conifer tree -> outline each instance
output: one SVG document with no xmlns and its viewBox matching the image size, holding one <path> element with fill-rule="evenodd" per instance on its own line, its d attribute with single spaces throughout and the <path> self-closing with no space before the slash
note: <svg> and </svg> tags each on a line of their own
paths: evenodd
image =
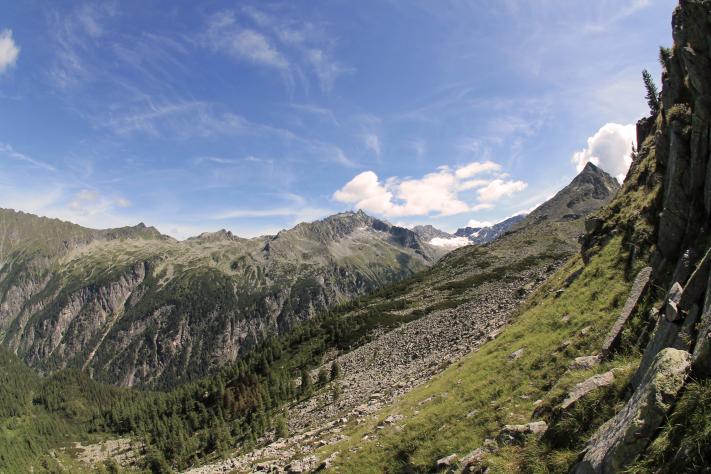
<svg viewBox="0 0 711 474">
<path fill-rule="evenodd" d="M 646 90 L 646 99 L 652 115 L 656 115 L 659 111 L 660 106 L 659 101 L 659 95 L 657 87 L 652 78 L 650 73 L 645 69 L 642 73 L 644 85 Z"/>
<path fill-rule="evenodd" d="M 338 361 L 334 361 L 331 366 L 330 377 L 331 381 L 337 379 L 340 375 L 341 370 Z"/>
</svg>

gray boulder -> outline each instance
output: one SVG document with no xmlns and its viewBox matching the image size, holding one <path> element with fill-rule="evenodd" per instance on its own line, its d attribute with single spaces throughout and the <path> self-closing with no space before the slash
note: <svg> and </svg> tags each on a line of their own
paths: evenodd
<svg viewBox="0 0 711 474">
<path fill-rule="evenodd" d="M 684 318 L 678 307 L 683 290 L 683 288 L 679 282 L 675 282 L 669 291 L 666 300 L 666 304 L 664 312 L 667 321 L 674 322 Z"/>
<path fill-rule="evenodd" d="M 650 442 L 654 434 L 667 415 L 684 384 L 691 367 L 691 356 L 688 352 L 670 348 L 661 351 L 644 377 L 641 384 L 621 411 L 610 420 L 601 426 L 588 442 L 583 460 L 576 465 L 573 472 L 577 474 L 587 474 L 594 473 L 603 474 L 620 472 L 638 457 Z"/>
<path fill-rule="evenodd" d="M 570 370 L 585 370 L 593 368 L 601 363 L 601 357 L 598 355 L 591 356 L 586 356 L 576 357 L 570 365 Z"/>
<path fill-rule="evenodd" d="M 436 461 L 436 467 L 438 471 L 448 470 L 451 467 L 458 461 L 458 457 L 455 453 L 450 455 L 442 458 Z"/>
<path fill-rule="evenodd" d="M 543 420 L 526 424 L 516 425 L 505 425 L 501 430 L 496 440 L 501 444 L 506 445 L 517 444 L 519 445 L 524 443 L 527 436 L 532 434 L 539 437 L 543 435 L 547 429 L 547 424 Z"/>
<path fill-rule="evenodd" d="M 576 384 L 574 388 L 569 392 L 563 402 L 559 405 L 558 410 L 567 410 L 579 400 L 597 389 L 611 385 L 615 379 L 614 371 L 612 370 L 607 372 L 593 376 L 580 383 Z"/>
</svg>

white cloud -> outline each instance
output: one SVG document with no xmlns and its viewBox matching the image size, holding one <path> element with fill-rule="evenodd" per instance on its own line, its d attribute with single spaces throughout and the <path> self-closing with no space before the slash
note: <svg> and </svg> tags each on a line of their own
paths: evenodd
<svg viewBox="0 0 711 474">
<path fill-rule="evenodd" d="M 453 249 L 465 246 L 472 244 L 467 237 L 462 237 L 442 238 L 436 237 L 429 241 L 429 244 L 435 246 L 449 249 Z"/>
<path fill-rule="evenodd" d="M 501 169 L 501 165 L 497 163 L 490 161 L 483 162 L 474 162 L 460 168 L 455 173 L 457 178 L 462 179 L 469 178 L 475 175 L 480 174 L 484 172 L 491 171 L 498 171 Z"/>
<path fill-rule="evenodd" d="M 86 218 L 99 215 L 104 215 L 116 208 L 127 208 L 131 206 L 131 202 L 127 199 L 120 196 L 113 198 L 109 198 L 104 196 L 94 189 L 83 189 L 74 194 L 74 195 L 67 205 L 70 216 L 69 220 L 73 222 L 83 221 Z"/>
<path fill-rule="evenodd" d="M 491 222 L 487 221 L 481 221 L 474 219 L 468 220 L 467 227 L 478 228 L 489 227 L 493 225 Z"/>
<path fill-rule="evenodd" d="M 509 197 L 515 193 L 524 190 L 528 184 L 522 181 L 505 180 L 497 178 L 478 190 L 478 195 L 481 202 L 485 203 L 489 203 L 500 200 L 503 197 Z"/>
<path fill-rule="evenodd" d="M 209 24 L 207 36 L 210 44 L 216 50 L 224 50 L 236 57 L 280 69 L 288 69 L 289 63 L 285 57 L 263 34 L 248 28 L 243 28 L 238 25 L 232 12 L 224 12 L 214 16 Z"/>
<path fill-rule="evenodd" d="M 123 208 L 127 208 L 131 206 L 132 205 L 131 201 L 123 197 L 118 197 L 114 199 L 114 204 L 118 207 Z"/>
<path fill-rule="evenodd" d="M 387 215 L 398 215 L 393 213 L 394 204 L 392 203 L 393 193 L 387 190 L 385 186 L 380 183 L 377 175 L 372 171 L 366 171 L 357 175 L 342 188 L 334 193 L 333 198 L 337 201 L 347 203 L 354 203 L 360 208 L 374 212 Z"/>
<path fill-rule="evenodd" d="M 595 134 L 587 139 L 587 147 L 575 153 L 572 158 L 578 172 L 582 171 L 586 163 L 591 162 L 616 177 L 622 183 L 632 161 L 631 154 L 633 145 L 636 139 L 636 129 L 633 124 L 625 125 L 614 123 L 606 123 Z"/>
<path fill-rule="evenodd" d="M 381 156 L 381 145 L 379 137 L 373 133 L 365 134 L 363 138 L 366 149 L 373 152 L 377 156 Z"/>
<path fill-rule="evenodd" d="M 15 65 L 19 56 L 20 49 L 15 42 L 12 35 L 12 30 L 7 29 L 0 31 L 0 73 L 3 73 L 7 70 Z"/>
<path fill-rule="evenodd" d="M 444 216 L 493 208 L 495 202 L 525 188 L 526 182 L 506 180 L 504 174 L 499 173 L 500 165 L 492 162 L 474 162 L 453 170 L 446 166 L 441 167 L 435 172 L 426 174 L 421 179 L 392 177 L 382 182 L 374 171 L 361 172 L 332 196 L 337 201 L 352 204 L 359 208 L 388 216 L 418 216 L 435 214 Z M 479 187 L 475 194 L 469 194 L 469 197 L 478 197 L 478 203 L 468 203 L 467 196 L 460 196 L 461 192 Z M 465 178 L 482 173 L 498 173 L 487 179 L 469 180 Z"/>
<path fill-rule="evenodd" d="M 353 69 L 342 65 L 330 59 L 328 53 L 327 53 L 320 49 L 310 49 L 307 54 L 307 59 L 311 64 L 323 90 L 327 92 L 331 90 L 337 78 L 343 74 L 348 73 L 353 71 Z"/>
<path fill-rule="evenodd" d="M 489 210 L 494 208 L 494 205 L 490 203 L 480 203 L 478 204 L 473 206 L 471 209 L 472 212 L 476 212 L 485 210 Z"/>
<path fill-rule="evenodd" d="M 247 29 L 238 32 L 229 40 L 229 44 L 234 54 L 245 57 L 255 62 L 260 63 L 278 68 L 288 68 L 288 62 L 282 54 L 272 46 L 266 38 L 261 34 L 252 30 Z"/>
</svg>

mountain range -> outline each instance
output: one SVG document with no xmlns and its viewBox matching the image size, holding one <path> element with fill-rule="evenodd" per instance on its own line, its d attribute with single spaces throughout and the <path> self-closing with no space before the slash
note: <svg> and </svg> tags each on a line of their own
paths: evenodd
<svg viewBox="0 0 711 474">
<path fill-rule="evenodd" d="M 30 365 L 46 372 L 70 366 L 89 371 L 96 379 L 127 386 L 166 387 L 198 377 L 234 359 L 268 334 L 278 334 L 332 306 L 424 269 L 434 263 L 442 251 L 427 244 L 413 232 L 357 212 L 342 213 L 269 236 L 247 239 L 239 238 L 226 231 L 203 234 L 180 243 L 145 225 L 97 231 L 56 220 L 0 209 L 0 340 Z"/>
</svg>

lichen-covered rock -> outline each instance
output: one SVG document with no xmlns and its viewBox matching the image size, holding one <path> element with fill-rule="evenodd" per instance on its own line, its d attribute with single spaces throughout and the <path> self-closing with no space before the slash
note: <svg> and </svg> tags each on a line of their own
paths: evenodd
<svg viewBox="0 0 711 474">
<path fill-rule="evenodd" d="M 575 466 L 574 473 L 579 474 L 621 472 L 624 468 L 636 459 L 649 443 L 657 429 L 664 420 L 684 384 L 691 367 L 691 355 L 685 351 L 668 348 L 659 353 L 652 366 L 645 375 L 640 386 L 618 414 L 599 428 L 589 441 L 582 461 Z"/>
<path fill-rule="evenodd" d="M 458 458 L 457 454 L 451 454 L 436 461 L 436 466 L 437 470 L 441 471 L 446 470 L 455 464 Z"/>
<path fill-rule="evenodd" d="M 683 289 L 679 282 L 675 282 L 672 286 L 667 296 L 665 309 L 664 312 L 667 321 L 672 322 L 680 320 L 683 316 L 679 312 L 678 304 L 680 300 Z"/>
<path fill-rule="evenodd" d="M 652 267 L 645 267 L 636 276 L 625 304 L 618 318 L 609 332 L 602 346 L 602 356 L 606 357 L 618 348 L 620 337 L 626 323 L 637 307 L 642 296 L 645 292 L 649 285 L 652 271 Z"/>
<path fill-rule="evenodd" d="M 595 375 L 575 385 L 575 386 L 567 395 L 563 402 L 559 405 L 558 410 L 566 410 L 576 403 L 579 400 L 597 389 L 611 385 L 615 379 L 614 371 L 611 370 L 602 374 Z"/>
<path fill-rule="evenodd" d="M 523 443 L 528 435 L 535 435 L 539 437 L 543 435 L 547 429 L 547 423 L 543 421 L 537 421 L 526 424 L 514 425 L 505 425 L 501 430 L 496 440 L 501 444 L 505 445 L 518 444 L 523 444 Z"/>
<path fill-rule="evenodd" d="M 598 355 L 594 355 L 590 356 L 586 356 L 576 357 L 570 365 L 570 370 L 585 370 L 590 369 L 600 364 L 602 358 Z"/>
</svg>

